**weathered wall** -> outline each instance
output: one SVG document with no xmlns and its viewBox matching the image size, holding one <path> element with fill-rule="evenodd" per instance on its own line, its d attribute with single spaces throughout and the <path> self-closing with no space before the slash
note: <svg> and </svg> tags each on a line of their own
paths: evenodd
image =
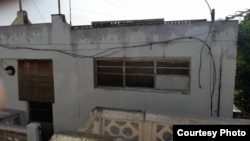
<svg viewBox="0 0 250 141">
<path fill-rule="evenodd" d="M 117 138 L 113 137 L 100 135 L 92 134 L 88 134 L 79 132 L 71 131 L 62 131 L 64 132 L 59 132 L 53 135 L 51 139 L 49 140 L 52 141 L 114 141 L 118 140 L 119 141 L 124 141 L 120 138 Z"/>
<path fill-rule="evenodd" d="M 4 84 L 6 89 L 6 100 L 5 105 L 7 108 L 20 110 L 24 110 L 26 111 L 27 106 L 26 102 L 18 100 L 18 76 L 17 71 L 14 76 L 9 76 L 6 72 L 6 71 L 1 68 L 0 71 L 0 78 L 4 80 Z M 17 63 L 16 59 L 4 59 L 4 63 L 2 63 L 4 69 L 7 65 L 5 64 L 11 65 L 16 68 L 17 68 Z"/>
<path fill-rule="evenodd" d="M 208 117 L 190 116 L 170 115 L 172 114 L 164 115 L 158 114 L 141 111 L 128 110 L 116 109 L 110 109 L 99 107 L 92 111 L 87 119 L 80 127 L 77 131 L 88 133 L 113 136 L 118 137 L 122 137 L 129 140 L 137 139 L 139 141 L 173 141 L 173 125 L 232 125 L 249 125 L 250 120 L 236 119 L 216 117 Z M 125 132 L 129 130 L 131 132 Z"/>
<path fill-rule="evenodd" d="M 9 60 L 16 66 L 16 59 L 26 58 L 27 59 L 53 59 L 55 95 L 55 102 L 53 105 L 54 120 L 55 130 L 68 129 L 74 129 L 84 120 L 94 107 L 98 106 L 151 111 L 166 114 L 170 113 L 194 115 L 210 116 L 210 92 L 212 88 L 210 80 L 213 70 L 207 48 L 203 48 L 203 57 L 201 73 L 201 80 L 202 88 L 198 88 L 198 75 L 200 55 L 200 50 L 203 43 L 196 40 L 191 40 L 187 39 L 175 41 L 167 44 L 156 44 L 151 47 L 126 49 L 109 57 L 137 57 L 141 58 L 146 57 L 158 58 L 175 57 L 191 57 L 191 90 L 189 94 L 183 94 L 179 92 L 160 91 L 137 89 L 106 89 L 94 87 L 94 69 L 93 58 L 75 58 L 56 52 L 46 51 L 18 50 L 11 50 L 0 47 L 0 57 Z M 0 27 L 0 44 L 5 45 L 36 48 L 62 49 L 71 52 L 80 54 L 90 56 L 99 52 L 106 48 L 126 46 L 138 44 L 141 42 L 163 41 L 185 36 L 194 36 L 205 41 L 210 26 L 210 22 L 203 22 L 180 24 L 170 24 L 143 26 L 115 27 L 106 28 L 78 29 L 71 30 L 69 24 L 61 23 L 55 15 L 52 24 L 42 24 L 27 26 Z M 232 117 L 233 97 L 236 55 L 236 43 L 238 27 L 237 21 L 219 21 L 212 23 L 211 30 L 216 32 L 211 33 L 207 41 L 211 46 L 216 66 L 217 81 L 213 102 L 214 108 L 213 115 L 216 116 L 220 64 L 222 64 L 222 76 L 220 116 L 225 117 Z M 17 109 L 26 111 L 25 102 L 19 102 L 17 99 L 18 94 L 17 89 L 17 74 L 13 77 L 5 76 L 3 78 L 7 84 L 12 84 L 8 86 L 9 96 L 7 107 L 12 108 L 18 107 Z M 82 50 L 84 49 L 101 49 L 99 50 Z M 14 104 L 16 101 L 20 106 Z"/>
<path fill-rule="evenodd" d="M 0 139 L 3 141 L 7 141 L 5 140 L 12 141 L 40 141 L 40 133 L 39 128 L 40 124 L 36 123 L 30 123 L 24 126 L 20 126 L 8 124 L 2 124 L 1 122 L 0 127 Z"/>
</svg>

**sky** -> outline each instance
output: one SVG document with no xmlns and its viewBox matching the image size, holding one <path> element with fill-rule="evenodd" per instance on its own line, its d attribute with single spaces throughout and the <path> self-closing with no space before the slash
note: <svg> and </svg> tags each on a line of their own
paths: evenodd
<svg viewBox="0 0 250 141">
<path fill-rule="evenodd" d="M 163 18 L 167 21 L 178 20 L 203 19 L 211 20 L 210 12 L 208 6 L 204 0 L 71 0 L 71 21 L 72 25 L 89 25 L 93 21 L 127 20 L 144 19 L 148 19 Z M 32 23 L 38 23 L 51 22 L 51 14 L 58 14 L 58 0 L 22 0 L 23 9 L 27 11 L 29 18 Z M 243 11 L 250 8 L 250 0 L 207 0 L 209 3 L 211 8 L 215 10 L 215 19 L 225 19 L 226 16 L 235 14 L 236 11 Z M 0 26 L 6 25 L 10 25 L 15 18 L 16 17 L 16 13 L 19 9 L 18 0 L 0 0 Z M 70 5 L 69 7 L 70 0 L 61 0 L 61 13 L 65 14 L 67 22 L 70 23 Z"/>
</svg>

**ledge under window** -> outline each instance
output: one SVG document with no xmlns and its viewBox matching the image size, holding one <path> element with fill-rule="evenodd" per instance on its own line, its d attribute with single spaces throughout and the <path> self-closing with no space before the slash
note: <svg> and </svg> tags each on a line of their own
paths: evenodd
<svg viewBox="0 0 250 141">
<path fill-rule="evenodd" d="M 189 95 L 190 93 L 190 91 L 182 91 L 166 90 L 153 89 L 141 88 L 134 88 L 128 87 L 122 88 L 124 87 L 120 88 L 122 87 L 112 87 L 100 86 L 96 86 L 95 89 L 98 89 L 106 91 L 131 91 L 140 92 L 155 93 L 170 94 L 184 94 Z"/>
</svg>

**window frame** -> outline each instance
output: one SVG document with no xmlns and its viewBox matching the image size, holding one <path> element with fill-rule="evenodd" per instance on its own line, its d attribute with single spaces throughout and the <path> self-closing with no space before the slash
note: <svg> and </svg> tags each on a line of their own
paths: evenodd
<svg viewBox="0 0 250 141">
<path fill-rule="evenodd" d="M 153 92 L 157 91 L 158 92 L 164 92 L 162 93 L 169 92 L 180 92 L 185 94 L 189 94 L 191 90 L 191 57 L 176 57 L 156 58 L 133 58 L 113 57 L 99 57 L 97 58 L 93 58 L 94 62 L 93 60 L 94 66 L 93 64 L 94 70 L 94 88 L 111 89 L 125 90 L 132 91 L 138 91 Z M 157 75 L 163 75 L 170 76 L 171 74 L 165 75 L 167 74 L 157 74 L 157 69 L 161 67 L 157 67 L 157 62 L 165 62 L 170 60 L 177 61 L 184 61 L 188 62 L 188 66 L 187 68 L 181 67 L 188 70 L 188 75 L 174 75 L 177 76 L 187 76 L 189 79 L 188 85 L 188 89 L 186 90 L 180 90 L 162 89 L 157 89 L 156 87 L 156 83 Z M 154 85 L 152 88 L 144 87 L 133 87 L 125 86 L 126 76 L 127 73 L 125 71 L 126 67 L 125 62 L 127 61 L 152 61 L 153 63 L 153 74 L 143 74 L 141 75 L 146 75 L 153 76 L 154 82 L 153 80 Z M 123 79 L 123 86 L 106 86 L 98 85 L 97 82 L 97 78 L 98 74 L 97 67 L 98 69 L 97 62 L 99 61 L 122 61 L 123 66 L 122 64 L 123 72 L 122 71 Z"/>
</svg>

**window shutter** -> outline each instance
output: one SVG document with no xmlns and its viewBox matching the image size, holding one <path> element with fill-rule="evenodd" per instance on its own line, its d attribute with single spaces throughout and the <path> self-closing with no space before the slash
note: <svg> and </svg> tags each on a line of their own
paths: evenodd
<svg viewBox="0 0 250 141">
<path fill-rule="evenodd" d="M 54 91 L 53 74 L 53 70 L 52 61 L 50 60 L 18 60 L 18 77 L 19 95 L 19 99 L 22 100 L 30 101 L 45 102 L 54 102 Z"/>
</svg>

